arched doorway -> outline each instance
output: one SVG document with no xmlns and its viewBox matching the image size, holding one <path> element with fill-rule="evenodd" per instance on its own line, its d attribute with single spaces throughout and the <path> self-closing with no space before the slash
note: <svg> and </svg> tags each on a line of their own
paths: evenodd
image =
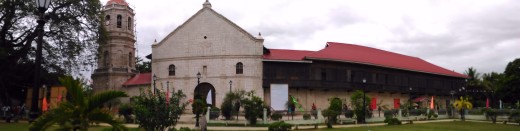
<svg viewBox="0 0 520 131">
<path fill-rule="evenodd" d="M 194 100 L 197 99 L 201 99 L 206 102 L 208 94 L 211 90 L 211 103 L 214 107 L 215 105 L 215 96 L 216 92 L 215 89 L 211 84 L 207 83 L 201 83 L 197 85 L 194 91 Z"/>
</svg>

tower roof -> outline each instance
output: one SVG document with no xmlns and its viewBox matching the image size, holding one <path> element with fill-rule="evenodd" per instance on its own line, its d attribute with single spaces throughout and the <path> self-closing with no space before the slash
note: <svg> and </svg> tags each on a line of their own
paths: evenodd
<svg viewBox="0 0 520 131">
<path fill-rule="evenodd" d="M 128 3 L 124 0 L 109 0 L 106 4 L 106 5 L 115 4 L 123 5 L 128 6 Z"/>
</svg>

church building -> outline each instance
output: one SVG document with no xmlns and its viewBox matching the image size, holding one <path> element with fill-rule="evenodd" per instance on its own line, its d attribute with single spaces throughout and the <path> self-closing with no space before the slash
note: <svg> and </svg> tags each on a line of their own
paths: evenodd
<svg viewBox="0 0 520 131">
<path fill-rule="evenodd" d="M 352 93 L 357 90 L 365 90 L 372 99 L 371 109 L 376 109 L 375 105 L 386 105 L 391 108 L 397 108 L 408 100 L 419 102 L 424 101 L 434 96 L 438 107 L 443 108 L 447 107 L 454 92 L 461 88 L 466 84 L 465 80 L 468 76 L 437 66 L 419 58 L 359 45 L 346 43 L 332 42 L 323 43 L 324 48 L 317 51 L 310 51 L 266 48 L 261 34 L 252 35 L 213 9 L 210 2 L 204 2 L 201 9 L 161 40 L 152 44 L 152 52 L 151 56 L 152 72 L 137 74 L 132 60 L 135 49 L 133 45 L 135 41 L 130 24 L 132 23 L 134 14 L 124 0 L 110 0 L 104 8 L 107 13 L 106 26 L 110 34 L 110 43 L 102 46 L 102 53 L 98 68 L 93 75 L 95 89 L 125 90 L 130 94 L 137 95 L 136 90 L 130 88 L 143 87 L 154 88 L 159 91 L 174 90 L 182 90 L 190 100 L 198 96 L 206 99 L 208 103 L 220 107 L 226 93 L 237 90 L 253 91 L 275 110 L 284 110 L 284 105 L 291 95 L 300 104 L 304 110 L 309 110 L 313 104 L 322 109 L 329 106 L 329 98 L 337 97 L 348 104 Z"/>
</svg>

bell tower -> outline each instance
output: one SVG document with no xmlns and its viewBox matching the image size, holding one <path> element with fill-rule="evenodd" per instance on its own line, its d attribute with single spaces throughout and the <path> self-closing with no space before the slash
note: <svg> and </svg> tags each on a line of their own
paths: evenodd
<svg viewBox="0 0 520 131">
<path fill-rule="evenodd" d="M 107 90 L 121 90 L 122 84 L 131 77 L 136 74 L 135 65 L 135 48 L 134 19 L 135 14 L 132 8 L 129 7 L 128 3 L 124 0 L 109 0 L 103 7 L 102 11 L 105 16 L 103 16 L 104 20 L 102 23 L 106 30 L 108 38 L 106 44 L 100 44 L 97 64 L 97 68 L 92 76 L 94 92 L 97 92 Z"/>
</svg>

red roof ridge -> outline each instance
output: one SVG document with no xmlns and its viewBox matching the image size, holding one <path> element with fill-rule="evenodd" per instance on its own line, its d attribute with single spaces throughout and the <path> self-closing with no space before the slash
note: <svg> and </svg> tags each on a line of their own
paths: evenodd
<svg viewBox="0 0 520 131">
<path fill-rule="evenodd" d="M 372 47 L 360 45 L 347 43 L 335 42 L 327 42 L 327 45 L 329 45 L 329 43 L 337 44 L 348 45 L 355 46 L 359 47 L 372 49 L 375 50 L 382 51 L 388 53 L 390 53 L 403 56 L 410 57 L 418 59 L 419 59 L 423 60 L 422 59 L 417 57 L 403 54 L 398 53 L 385 50 Z"/>
<path fill-rule="evenodd" d="M 420 72 L 441 75 L 456 77 L 467 78 L 468 76 L 449 70 L 426 61 L 420 58 L 401 54 L 384 50 L 360 45 L 340 43 L 338 42 L 327 42 L 326 48 L 320 50 L 305 56 L 305 59 L 316 59 L 338 61 L 351 62 L 355 63 L 372 65 L 390 68 Z"/>
</svg>

